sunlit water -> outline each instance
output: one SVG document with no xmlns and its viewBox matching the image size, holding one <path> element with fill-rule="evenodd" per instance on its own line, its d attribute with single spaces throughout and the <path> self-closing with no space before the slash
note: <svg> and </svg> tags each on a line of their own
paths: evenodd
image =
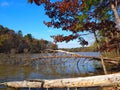
<svg viewBox="0 0 120 90">
<path fill-rule="evenodd" d="M 74 58 L 76 59 L 71 58 L 73 59 L 45 59 L 37 60 L 33 61 L 31 66 L 27 66 L 11 65 L 0 65 L 0 82 L 14 81 L 18 81 L 32 79 L 50 79 L 63 78 L 78 77 L 87 75 L 89 76 L 93 75 L 98 74 L 98 71 L 95 69 L 101 67 L 101 66 L 100 62 L 94 60 L 82 59 L 84 58 L 80 59 L 80 58 L 78 59 Z M 99 53 L 95 52 L 80 52 L 79 54 L 83 55 L 92 56 L 99 56 Z M 0 86 L 0 90 L 17 90 L 13 88 L 3 87 L 5 86 Z M 96 88 L 81 88 L 78 90 L 98 90 L 98 88 L 94 87 Z M 39 54 L 33 54 L 32 57 L 39 57 Z M 30 89 L 33 90 L 46 90 L 44 89 Z M 17 89 L 20 90 L 30 90 L 28 89 Z M 54 90 L 64 90 L 62 89 L 51 89 Z M 71 90 L 75 90 L 74 87 L 73 89 L 69 89 Z M 68 89 L 63 89 L 66 90 Z"/>
</svg>

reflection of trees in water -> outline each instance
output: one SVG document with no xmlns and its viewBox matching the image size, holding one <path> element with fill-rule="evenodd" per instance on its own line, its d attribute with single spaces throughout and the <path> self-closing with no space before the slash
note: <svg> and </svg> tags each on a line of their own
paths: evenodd
<svg viewBox="0 0 120 90">
<path fill-rule="evenodd" d="M 73 76 L 73 77 L 76 76 L 81 76 L 83 74 L 87 74 L 85 73 L 90 74 L 94 75 L 93 74 L 95 70 L 96 63 L 92 62 L 94 61 L 92 60 L 81 58 L 53 58 L 55 59 L 51 58 L 53 59 L 42 59 L 34 61 L 36 62 L 35 68 L 36 66 L 38 70 L 38 72 L 45 74 L 43 75 L 65 75 L 63 76 L 69 75 L 70 77 Z M 54 56 L 57 55 L 61 55 L 59 54 L 54 54 Z M 53 55 L 52 53 L 51 55 Z M 50 54 L 49 55 L 50 57 Z"/>
<path fill-rule="evenodd" d="M 23 80 L 29 78 L 30 73 L 33 71 L 33 68 L 29 67 L 18 66 L 12 65 L 0 65 L 0 81 L 4 82 L 2 80 L 6 81 L 17 80 Z"/>
<path fill-rule="evenodd" d="M 3 62 L 10 61 L 10 63 L 7 63 L 8 65 L 2 67 L 1 65 L 0 68 L 0 75 L 1 75 L 0 77 L 4 76 L 8 77 L 12 77 L 13 79 L 13 77 L 23 79 L 23 78 L 26 79 L 31 78 L 32 74 L 35 78 L 36 76 L 36 72 L 38 76 L 38 73 L 40 78 L 41 76 L 41 75 L 46 78 L 47 77 L 49 76 L 50 77 L 52 76 L 54 78 L 57 76 L 68 77 L 83 76 L 82 74 L 89 73 L 93 73 L 94 71 L 95 66 L 100 66 L 97 63 L 99 62 L 94 63 L 93 60 L 91 60 L 80 58 L 59 58 L 43 59 L 35 60 L 31 60 L 32 56 L 34 58 L 44 56 L 63 56 L 67 54 L 57 53 L 43 53 L 41 54 L 16 54 L 15 56 L 13 55 L 9 56 L 11 55 L 6 55 L 6 58 L 4 54 L 1 59 L 6 59 L 2 61 L 5 61 Z M 20 62 L 20 65 L 19 63 L 15 63 L 16 66 L 10 65 L 9 64 L 13 62 L 14 64 L 14 60 L 16 62 Z M 28 64 L 30 66 L 24 66 Z M 19 66 L 22 65 L 23 67 Z M 8 59 L 10 60 L 7 60 Z"/>
</svg>

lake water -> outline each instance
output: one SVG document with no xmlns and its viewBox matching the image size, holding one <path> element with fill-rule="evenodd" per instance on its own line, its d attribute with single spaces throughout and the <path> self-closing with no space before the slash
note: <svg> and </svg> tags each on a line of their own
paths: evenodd
<svg viewBox="0 0 120 90">
<path fill-rule="evenodd" d="M 100 62 L 94 60 L 90 60 L 82 58 L 81 59 L 79 58 L 65 59 L 65 58 L 63 59 L 48 59 L 34 60 L 30 66 L 12 65 L 0 65 L 0 82 L 16 81 L 26 80 L 31 79 L 48 79 L 65 78 L 77 77 L 84 76 L 89 76 L 97 74 L 100 74 L 98 70 L 95 69 L 100 67 L 102 67 L 101 66 Z M 89 56 L 99 56 L 99 53 L 95 52 L 79 52 L 79 54 Z M 28 89 L 19 89 L 9 88 L 4 86 L 0 86 L 0 90 L 30 90 Z M 98 90 L 98 88 L 94 87 L 96 88 L 80 88 L 77 90 Z M 30 59 L 32 57 L 40 57 L 40 54 L 34 54 L 30 55 Z M 33 90 L 46 90 L 44 89 L 30 89 Z M 64 90 L 62 89 L 51 89 L 54 90 Z M 72 90 L 76 90 L 74 89 L 69 89 Z M 58 55 L 60 54 L 59 52 Z M 63 89 L 66 90 L 68 89 Z M 49 53 L 48 55 L 50 55 Z M 21 56 L 22 58 L 22 55 Z"/>
</svg>

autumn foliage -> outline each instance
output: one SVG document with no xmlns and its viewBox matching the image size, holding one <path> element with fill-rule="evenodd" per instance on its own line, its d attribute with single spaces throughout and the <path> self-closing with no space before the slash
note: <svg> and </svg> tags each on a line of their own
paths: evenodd
<svg viewBox="0 0 120 90">
<path fill-rule="evenodd" d="M 78 39 L 79 43 L 83 45 L 88 45 L 88 43 L 82 36 L 84 32 L 92 33 L 94 35 L 96 42 L 100 45 L 99 48 L 100 50 L 100 47 L 107 47 L 99 44 L 103 41 L 107 43 L 110 43 L 113 39 L 118 41 L 119 37 L 120 37 L 120 33 L 117 26 L 118 26 L 116 22 L 115 24 L 115 18 L 112 10 L 110 6 L 113 5 L 117 8 L 120 4 L 120 1 L 118 0 L 58 0 L 54 1 L 50 0 L 29 0 L 30 4 L 31 3 L 35 2 L 38 6 L 42 4 L 44 5 L 46 13 L 45 14 L 52 20 L 48 21 L 44 21 L 44 25 L 45 23 L 48 27 L 59 28 L 63 28 L 61 29 L 65 31 L 69 31 L 73 34 L 66 36 L 62 35 L 52 36 L 53 39 L 54 37 L 55 42 L 60 42 L 64 41 L 68 42 L 71 40 Z M 116 35 L 117 37 L 109 37 L 109 35 L 115 36 Z M 107 38 L 109 42 L 106 42 L 105 38 Z M 116 39 L 114 38 L 118 38 Z M 113 44 L 115 44 L 114 42 Z M 118 9 L 119 11 L 119 8 Z M 103 39 L 105 40 L 102 40 Z"/>
<path fill-rule="evenodd" d="M 44 49 L 57 49 L 57 45 L 52 43 L 52 42 L 46 40 L 40 39 L 41 40 L 36 39 L 31 35 L 33 34 L 28 34 L 23 36 L 22 33 L 22 31 L 18 30 L 20 31 L 16 32 L 15 31 L 10 29 L 6 27 L 3 27 L 1 24 L 0 27 L 0 53 L 9 53 L 14 51 L 16 53 L 25 53 L 23 52 L 27 53 L 25 52 L 34 53 L 40 53 L 42 50 L 42 52 L 46 50 Z"/>
<path fill-rule="evenodd" d="M 78 22 L 79 24 L 79 19 L 74 17 L 79 14 L 79 10 L 80 11 L 78 7 L 81 7 L 81 3 L 80 5 L 79 0 L 67 0 L 52 2 L 49 0 L 31 0 L 29 1 L 30 3 L 34 2 L 38 5 L 44 4 L 45 6 L 46 14 L 50 19 L 51 17 L 51 21 L 48 22 L 44 21 L 44 25 L 45 24 L 49 27 L 58 28 L 62 28 L 62 30 L 68 31 L 72 31 L 70 32 L 74 33 L 68 36 L 61 35 L 53 36 L 51 37 L 53 37 L 55 42 L 60 42 L 64 41 L 69 42 L 71 40 L 77 39 L 78 37 L 80 38 L 81 36 L 76 32 L 78 32 L 77 27 L 76 29 Z"/>
</svg>

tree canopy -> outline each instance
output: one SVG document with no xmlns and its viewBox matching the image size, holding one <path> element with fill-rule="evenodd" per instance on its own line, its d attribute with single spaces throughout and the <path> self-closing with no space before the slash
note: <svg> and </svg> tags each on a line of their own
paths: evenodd
<svg viewBox="0 0 120 90">
<path fill-rule="evenodd" d="M 119 14 L 120 8 L 120 0 L 58 0 L 54 1 L 50 0 L 27 0 L 31 3 L 35 3 L 39 6 L 43 4 L 45 8 L 44 8 L 46 12 L 45 14 L 52 20 L 48 21 L 44 21 L 44 25 L 45 24 L 49 27 L 58 28 L 62 28 L 62 30 L 69 31 L 73 32 L 72 33 L 71 35 L 66 36 L 62 35 L 52 36 L 54 38 L 55 42 L 60 42 L 64 41 L 68 42 L 71 40 L 76 39 L 83 45 L 88 45 L 87 41 L 81 36 L 86 32 L 88 32 L 93 34 L 97 43 L 100 44 L 101 41 L 106 42 L 104 43 L 110 44 L 111 41 L 113 45 L 114 44 L 116 43 L 112 42 L 112 40 L 120 41 L 119 39 L 120 37 L 120 12 Z M 101 40 L 104 38 L 106 40 Z M 100 49 L 100 45 L 98 48 Z M 112 37 L 109 36 L 112 35 Z M 106 47 L 108 47 L 107 45 Z M 117 37 L 114 37 L 115 36 Z"/>
</svg>

